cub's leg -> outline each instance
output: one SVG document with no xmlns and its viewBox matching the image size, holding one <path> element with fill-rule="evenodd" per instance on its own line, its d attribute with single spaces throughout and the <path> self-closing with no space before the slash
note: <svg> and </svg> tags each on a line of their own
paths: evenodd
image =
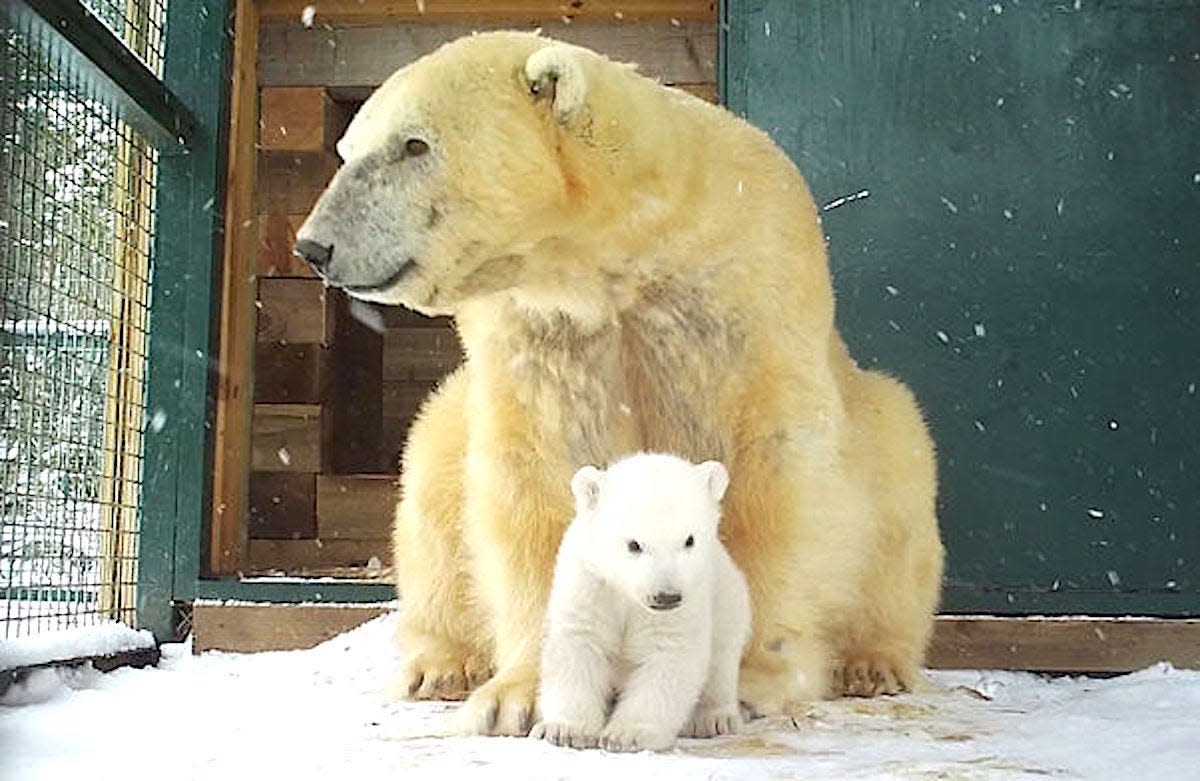
<svg viewBox="0 0 1200 781">
<path fill-rule="evenodd" d="M 738 732 L 742 722 L 738 698 L 739 667 L 750 630 L 750 610 L 749 597 L 744 579 L 724 550 L 718 553 L 717 570 L 719 574 L 715 588 L 712 647 L 713 653 L 707 678 L 689 723 L 685 725 L 681 734 L 686 737 L 703 738 Z"/>
<path fill-rule="evenodd" d="M 461 526 L 463 507 L 463 459 L 465 451 L 465 369 L 459 369 L 427 400 L 410 431 L 403 458 L 402 487 L 393 530 L 393 551 L 401 609 L 397 640 L 401 650 L 401 663 L 389 691 L 392 697 L 422 699 L 461 699 L 491 674 L 490 642 L 484 618 L 471 597 L 471 585 Z"/>
<path fill-rule="evenodd" d="M 601 746 L 610 751 L 664 750 L 671 747 L 687 721 L 701 692 L 710 663 L 706 649 L 695 649 L 696 635 L 689 631 L 666 637 L 656 636 L 653 653 L 638 664 L 623 685 L 614 710 L 600 740 Z"/>
<path fill-rule="evenodd" d="M 597 583 L 582 573 L 557 574 L 550 602 L 550 616 L 543 648 L 538 703 L 541 721 L 533 727 L 529 735 L 562 746 L 585 748 L 596 746 L 603 727 L 614 684 L 610 653 L 619 646 L 620 621 L 611 611 Z"/>
</svg>

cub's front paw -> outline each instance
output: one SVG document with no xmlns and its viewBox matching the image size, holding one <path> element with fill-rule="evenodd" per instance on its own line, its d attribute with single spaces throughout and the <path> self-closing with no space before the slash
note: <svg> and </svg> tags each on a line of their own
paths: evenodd
<svg viewBox="0 0 1200 781">
<path fill-rule="evenodd" d="M 555 745 L 580 749 L 587 748 L 593 748 L 598 745 L 599 739 L 596 731 L 581 725 L 576 725 L 559 722 L 547 722 L 543 721 L 535 725 L 530 732 L 529 737 L 536 739 L 544 740 Z"/>
<path fill-rule="evenodd" d="M 610 724 L 600 736 L 600 746 L 607 751 L 618 752 L 629 752 L 645 750 L 656 751 L 665 750 L 673 746 L 675 739 L 673 735 L 658 728 L 634 724 Z"/>
<path fill-rule="evenodd" d="M 686 724 L 681 732 L 681 736 L 695 738 L 707 738 L 736 733 L 741 730 L 742 722 L 741 714 L 738 707 L 734 705 L 729 707 L 718 707 L 698 709 L 690 721 Z"/>
</svg>

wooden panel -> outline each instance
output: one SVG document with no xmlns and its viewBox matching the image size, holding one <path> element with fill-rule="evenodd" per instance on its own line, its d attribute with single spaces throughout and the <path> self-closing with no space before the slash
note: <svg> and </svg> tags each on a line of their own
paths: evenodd
<svg viewBox="0 0 1200 781">
<path fill-rule="evenodd" d="M 251 389 L 255 324 L 255 212 L 257 113 L 257 53 L 259 45 L 258 13 L 252 0 L 237 0 L 235 11 L 226 190 L 222 280 L 214 441 L 213 502 L 207 569 L 214 574 L 230 574 L 239 570 L 245 536 L 244 514 L 247 503 L 251 424 Z"/>
<path fill-rule="evenodd" d="M 453 20 L 477 21 L 594 20 L 716 20 L 716 0 L 551 0 L 402 0 L 401 0 L 323 0 L 315 6 L 317 11 L 313 24 L 374 24 L 383 22 Z M 307 0 L 258 0 L 263 20 L 300 23 L 305 6 L 315 5 Z"/>
<path fill-rule="evenodd" d="M 340 539 L 356 539 L 387 540 L 390 535 L 395 507 L 398 497 L 397 478 L 390 476 L 322 476 L 316 479 L 318 536 L 324 541 Z"/>
<path fill-rule="evenodd" d="M 385 332 L 383 348 L 383 378 L 385 382 L 416 380 L 438 380 L 462 362 L 462 351 L 455 333 L 452 329 L 418 327 L 390 329 Z"/>
<path fill-rule="evenodd" d="M 230 605 L 222 603 L 196 602 L 192 609 L 193 649 L 195 653 L 212 650 L 235 652 L 259 652 L 310 648 L 350 630 L 367 621 L 389 612 L 390 608 L 380 605 L 363 604 L 313 605 Z"/>
<path fill-rule="evenodd" d="M 317 344 L 290 344 L 260 343 L 256 347 L 254 397 L 256 403 L 291 403 L 314 404 L 321 402 L 325 378 L 326 349 Z"/>
<path fill-rule="evenodd" d="M 312 539 L 317 536 L 316 501 L 316 475 L 312 474 L 277 472 L 253 472 L 250 477 L 249 498 L 249 519 L 248 536 L 252 539 Z"/>
<path fill-rule="evenodd" d="M 264 87 L 260 94 L 260 148 L 266 151 L 317 152 L 331 150 L 348 123 L 348 110 L 334 102 L 323 87 Z"/>
<path fill-rule="evenodd" d="M 257 339 L 259 343 L 286 344 L 333 344 L 333 317 L 323 281 L 315 279 L 266 278 L 259 281 L 259 290 L 257 326 Z"/>
<path fill-rule="evenodd" d="M 432 381 L 421 381 L 404 380 L 400 381 L 388 381 L 383 384 L 383 417 L 410 418 L 414 416 L 424 401 L 438 384 Z"/>
<path fill-rule="evenodd" d="M 268 214 L 260 214 L 258 220 L 258 245 L 256 259 L 256 272 L 259 277 L 293 277 L 316 278 L 316 274 L 308 264 L 296 256 L 293 252 L 297 232 L 306 218 L 305 214 L 291 215 L 276 211 Z"/>
<path fill-rule="evenodd" d="M 310 540 L 252 540 L 248 541 L 247 569 L 254 571 L 272 570 L 294 574 L 314 573 L 327 568 L 366 567 L 373 558 L 385 566 L 391 565 L 391 546 L 383 540 Z"/>
<path fill-rule="evenodd" d="M 437 24 L 311 29 L 272 25 L 264 27 L 259 55 L 260 82 L 265 85 L 348 87 L 377 86 L 395 70 L 432 51 L 444 43 L 475 31 L 512 28 L 504 23 L 482 24 L 441 23 Z M 717 39 L 715 23 L 707 22 L 658 22 L 629 24 L 619 22 L 537 23 L 546 35 L 590 48 L 617 60 L 638 63 L 642 73 L 671 83 L 688 84 L 716 82 Z"/>
<path fill-rule="evenodd" d="M 948 617 L 939 617 L 927 664 L 930 668 L 1009 669 L 1054 672 L 1122 672 L 1139 669 L 1163 660 L 1183 668 L 1200 668 L 1200 619 Z"/>
<path fill-rule="evenodd" d="M 705 82 L 707 83 L 679 84 L 675 84 L 669 85 L 675 88 L 693 95 L 707 102 L 716 104 L 718 101 L 717 86 L 715 82 Z"/>
<path fill-rule="evenodd" d="M 339 162 L 335 156 L 326 152 L 305 153 L 285 152 L 262 153 L 258 158 L 258 212 L 264 214 L 277 213 L 295 215 L 307 215 L 338 168 Z"/>
<path fill-rule="evenodd" d="M 258 471 L 273 471 L 315 473 L 322 472 L 322 408 L 318 405 L 294 404 L 256 404 L 253 411 L 252 468 Z"/>
<path fill-rule="evenodd" d="M 330 356 L 331 365 L 324 393 L 326 417 L 326 470 L 338 474 L 350 474 L 376 472 L 387 468 L 381 452 L 382 386 L 382 364 L 383 336 L 377 329 L 382 327 L 375 309 L 367 304 L 353 300 L 340 291 L 331 291 L 335 325 L 334 346 Z"/>
</svg>

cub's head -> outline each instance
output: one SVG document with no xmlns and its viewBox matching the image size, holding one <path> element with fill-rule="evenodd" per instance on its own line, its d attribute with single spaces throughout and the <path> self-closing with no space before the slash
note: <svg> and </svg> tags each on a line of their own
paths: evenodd
<svg viewBox="0 0 1200 781">
<path fill-rule="evenodd" d="M 429 313 L 453 313 L 462 301 L 515 284 L 529 255 L 564 232 L 562 220 L 578 197 L 578 181 L 560 135 L 584 112 L 586 84 L 582 62 L 591 53 L 531 34 L 493 32 L 460 39 L 398 71 L 371 95 L 336 146 L 343 163 L 297 234 L 295 253 L 310 262 L 329 283 L 363 300 L 404 305 Z"/>
<path fill-rule="evenodd" d="M 584 555 L 596 573 L 648 610 L 664 611 L 679 607 L 695 596 L 698 586 L 711 576 L 713 554 L 719 544 L 717 536 L 721 500 L 729 482 L 724 466 L 714 460 L 697 465 L 673 456 L 657 454 L 638 454 L 618 462 L 606 470 L 585 465 L 573 476 L 572 487 L 576 502 L 576 523 L 582 524 L 585 543 Z"/>
</svg>

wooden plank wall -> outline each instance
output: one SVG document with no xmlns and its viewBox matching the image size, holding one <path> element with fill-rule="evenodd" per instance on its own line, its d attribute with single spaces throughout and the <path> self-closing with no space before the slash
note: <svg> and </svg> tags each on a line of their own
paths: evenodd
<svg viewBox="0 0 1200 781">
<path fill-rule="evenodd" d="M 542 29 L 545 34 L 596 49 L 617 60 L 638 62 L 643 72 L 715 101 L 716 55 L 715 1 L 657 0 L 634 3 L 612 0 L 427 0 L 423 3 L 349 0 L 319 2 L 308 27 L 300 19 L 308 3 L 291 0 L 240 0 L 238 5 L 226 276 L 222 335 L 224 380 L 219 409 L 211 572 L 378 575 L 390 552 L 386 543 L 395 499 L 394 477 L 409 424 L 427 395 L 463 358 L 450 322 L 392 308 L 365 318 L 341 292 L 326 289 L 311 270 L 291 254 L 296 232 L 338 166 L 334 145 L 362 101 L 394 70 L 462 35 L 493 28 Z M 253 368 L 253 391 L 240 381 Z"/>
</svg>

